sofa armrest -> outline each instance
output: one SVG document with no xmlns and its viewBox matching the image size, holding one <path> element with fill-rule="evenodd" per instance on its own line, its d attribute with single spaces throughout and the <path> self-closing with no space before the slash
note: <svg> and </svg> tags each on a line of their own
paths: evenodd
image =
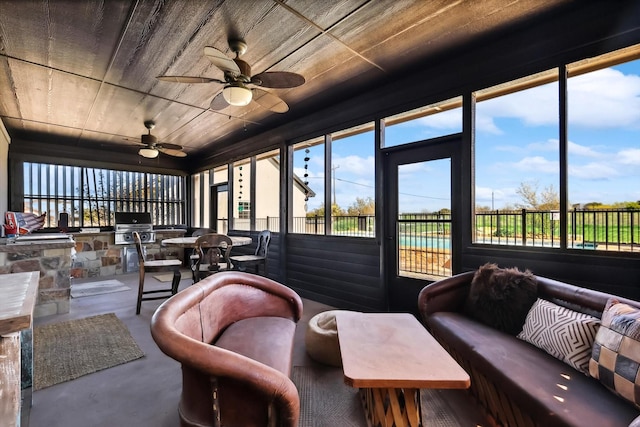
<svg viewBox="0 0 640 427">
<path fill-rule="evenodd" d="M 427 316 L 433 313 L 443 311 L 461 311 L 468 293 L 475 271 L 470 271 L 434 282 L 424 287 L 421 291 L 418 298 L 418 307 L 423 321 L 426 321 Z"/>
</svg>

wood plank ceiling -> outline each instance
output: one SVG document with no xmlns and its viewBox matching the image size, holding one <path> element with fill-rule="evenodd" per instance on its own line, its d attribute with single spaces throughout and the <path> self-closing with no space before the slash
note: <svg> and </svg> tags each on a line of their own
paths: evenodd
<svg viewBox="0 0 640 427">
<path fill-rule="evenodd" d="M 330 1 L 298 0 L 111 0 L 107 1 L 43 0 L 0 1 L 0 116 L 11 138 L 78 147 L 109 149 L 122 152 L 125 145 L 134 157 L 146 119 L 157 122 L 153 133 L 162 142 L 182 145 L 190 157 L 216 151 L 216 145 L 236 138 L 245 131 L 264 132 L 306 112 L 314 111 L 404 75 L 412 65 L 514 22 L 528 19 L 566 3 L 570 0 L 336 0 Z M 212 98 L 224 88 L 220 83 L 184 84 L 156 80 L 158 75 L 187 75 L 222 79 L 224 74 L 203 55 L 204 46 L 212 46 L 233 57 L 228 45 L 229 38 L 242 38 L 249 46 L 242 58 L 250 64 L 254 75 L 266 71 L 291 71 L 305 76 L 306 84 L 292 89 L 265 89 L 284 99 L 291 109 L 285 114 L 272 113 L 253 102 L 245 107 L 228 107 L 217 112 L 208 108 Z"/>
</svg>

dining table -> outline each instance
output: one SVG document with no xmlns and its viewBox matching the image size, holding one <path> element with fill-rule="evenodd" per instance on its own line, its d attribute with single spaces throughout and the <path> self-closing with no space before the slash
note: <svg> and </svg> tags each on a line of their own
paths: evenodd
<svg viewBox="0 0 640 427">
<path fill-rule="evenodd" d="M 184 248 L 194 248 L 198 236 L 188 236 L 184 237 L 169 238 L 162 240 L 161 245 L 164 246 L 176 246 Z M 252 238 L 244 236 L 227 236 L 231 239 L 233 246 L 239 246 L 250 245 L 252 242 Z"/>
<path fill-rule="evenodd" d="M 187 236 L 183 237 L 170 238 L 162 240 L 161 245 L 164 246 L 173 246 L 182 248 L 187 249 L 194 249 L 196 245 L 196 241 L 201 236 Z M 244 236 L 228 236 L 231 240 L 233 246 L 239 246 L 250 245 L 252 242 L 252 238 Z M 192 263 L 192 270 L 194 283 L 197 279 L 195 274 L 193 271 L 193 260 Z M 209 269 L 217 271 L 217 263 L 215 268 L 212 264 Z"/>
</svg>

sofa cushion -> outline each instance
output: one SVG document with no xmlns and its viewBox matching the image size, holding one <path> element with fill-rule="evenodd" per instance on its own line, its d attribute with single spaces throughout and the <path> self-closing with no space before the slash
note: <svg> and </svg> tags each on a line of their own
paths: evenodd
<svg viewBox="0 0 640 427">
<path fill-rule="evenodd" d="M 245 318 L 232 324 L 227 328 L 215 343 L 215 345 L 242 355 L 271 367 L 288 376 L 291 368 L 293 340 L 296 327 L 296 323 L 291 320 L 279 317 L 263 317 Z"/>
<path fill-rule="evenodd" d="M 591 351 L 600 323 L 598 318 L 562 307 L 543 299 L 537 299 L 526 318 L 522 331 L 518 337 L 544 350 L 551 355 L 568 364 L 586 375 L 589 375 L 589 361 L 591 357 Z"/>
<path fill-rule="evenodd" d="M 490 326 L 516 336 L 522 329 L 526 317 L 531 307 L 537 298 L 537 289 L 535 276 L 529 271 L 522 272 L 516 268 L 503 269 L 494 264 L 487 263 L 479 268 L 474 275 L 469 293 L 465 302 L 464 310 L 466 314 Z"/>
<path fill-rule="evenodd" d="M 640 408 L 640 309 L 621 303 L 614 299 L 610 299 L 603 312 L 601 326 L 595 341 L 589 367 L 591 375 L 601 381 L 605 386 Z"/>
<path fill-rule="evenodd" d="M 592 426 L 627 426 L 640 412 L 625 401 L 609 391 L 596 380 L 579 372 L 535 346 L 472 319 L 460 313 L 446 312 L 438 312 L 427 317 L 426 322 L 433 334 L 478 371 L 488 378 L 499 388 L 504 391 L 516 405 L 527 410 L 536 421 L 536 425 L 553 426 L 584 426 L 587 419 Z"/>
</svg>

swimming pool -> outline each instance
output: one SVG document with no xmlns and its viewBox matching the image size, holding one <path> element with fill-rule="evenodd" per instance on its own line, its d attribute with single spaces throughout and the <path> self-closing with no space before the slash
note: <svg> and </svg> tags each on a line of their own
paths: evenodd
<svg viewBox="0 0 640 427">
<path fill-rule="evenodd" d="M 400 247 L 420 249 L 431 249 L 435 250 L 450 249 L 451 244 L 451 240 L 449 236 L 435 235 L 420 236 L 412 235 L 400 235 L 398 241 Z"/>
</svg>

